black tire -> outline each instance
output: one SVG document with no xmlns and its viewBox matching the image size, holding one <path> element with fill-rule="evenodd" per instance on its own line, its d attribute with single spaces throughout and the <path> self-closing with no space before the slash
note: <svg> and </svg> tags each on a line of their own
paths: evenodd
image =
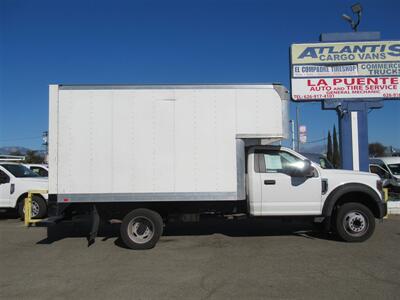
<svg viewBox="0 0 400 300">
<path fill-rule="evenodd" d="M 139 250 L 150 249 L 154 247 L 163 233 L 163 221 L 161 217 L 157 212 L 147 209 L 140 208 L 142 209 L 136 209 L 132 211 L 123 218 L 122 223 L 120 229 L 120 234 L 123 241 L 126 246 L 131 249 Z"/>
<path fill-rule="evenodd" d="M 32 198 L 32 219 L 39 219 L 45 217 L 47 214 L 47 206 L 46 202 L 41 196 L 37 195 L 33 195 Z M 20 217 L 21 220 L 24 220 L 24 211 L 25 197 L 19 202 L 18 209 L 18 213 Z"/>
<path fill-rule="evenodd" d="M 373 233 L 375 229 L 375 218 L 369 208 L 359 203 L 346 203 L 338 208 L 336 214 L 334 222 L 335 231 L 338 236 L 343 240 L 349 242 L 362 242 L 370 238 Z"/>
</svg>

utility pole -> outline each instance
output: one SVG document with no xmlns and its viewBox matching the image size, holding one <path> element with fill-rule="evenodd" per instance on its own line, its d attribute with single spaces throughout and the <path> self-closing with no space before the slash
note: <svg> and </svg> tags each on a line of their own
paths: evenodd
<svg viewBox="0 0 400 300">
<path fill-rule="evenodd" d="M 46 155 L 48 154 L 48 131 L 44 131 L 42 134 L 42 142 L 43 140 L 42 145 L 43 145 L 45 149 Z"/>
<path fill-rule="evenodd" d="M 45 150 L 45 158 L 44 160 L 47 164 L 48 162 L 48 131 L 44 131 L 42 134 L 42 146 L 44 146 Z"/>
</svg>

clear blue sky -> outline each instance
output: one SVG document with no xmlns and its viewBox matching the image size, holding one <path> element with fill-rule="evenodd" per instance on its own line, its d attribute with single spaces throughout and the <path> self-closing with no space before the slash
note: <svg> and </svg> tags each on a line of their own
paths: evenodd
<svg viewBox="0 0 400 300">
<path fill-rule="evenodd" d="M 155 1 L 148 0 L 136 1 L 35 0 L 0 0 L 0 146 L 18 145 L 37 149 L 41 147 L 41 132 L 48 129 L 48 84 L 55 83 L 242 83 L 280 82 L 289 87 L 289 60 L 288 49 L 292 42 L 317 42 L 320 32 L 338 32 L 349 31 L 349 25 L 340 18 L 342 13 L 351 14 L 350 5 L 355 2 L 346 0 L 316 1 L 217 0 Z M 399 22 L 400 1 L 396 0 L 362 1 L 364 12 L 360 31 L 382 31 L 382 39 L 400 39 Z M 400 101 L 386 101 L 384 109 L 369 113 L 369 140 L 400 147 Z M 338 119 L 333 111 L 322 111 L 319 104 L 301 104 L 301 123 L 308 126 L 308 140 L 316 140 L 322 138 Z M 295 105 L 291 104 L 291 114 L 294 118 Z"/>
</svg>

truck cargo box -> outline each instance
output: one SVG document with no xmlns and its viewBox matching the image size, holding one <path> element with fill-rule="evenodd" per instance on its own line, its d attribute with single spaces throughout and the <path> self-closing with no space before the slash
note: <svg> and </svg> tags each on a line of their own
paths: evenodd
<svg viewBox="0 0 400 300">
<path fill-rule="evenodd" d="M 287 138 L 288 106 L 287 90 L 281 85 L 244 84 L 240 85 L 155 85 L 148 86 L 122 85 L 104 85 L 82 86 L 76 85 L 50 85 L 49 164 L 49 193 L 56 195 L 59 202 L 162 201 L 245 200 L 245 146 L 247 141 L 261 141 L 265 144 Z"/>
</svg>

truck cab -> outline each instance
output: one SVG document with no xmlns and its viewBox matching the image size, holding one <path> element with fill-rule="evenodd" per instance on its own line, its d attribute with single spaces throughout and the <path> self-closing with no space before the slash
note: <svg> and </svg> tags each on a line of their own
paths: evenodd
<svg viewBox="0 0 400 300">
<path fill-rule="evenodd" d="M 40 176 L 21 164 L 12 162 L 0 162 L 0 208 L 9 208 L 16 209 L 20 217 L 23 218 L 24 214 L 24 200 L 30 190 L 48 190 L 48 179 Z M 34 194 L 32 200 L 32 218 L 43 218 L 47 213 L 47 194 Z"/>
<path fill-rule="evenodd" d="M 293 150 L 278 146 L 257 146 L 248 149 L 247 170 L 246 178 L 247 186 L 247 194 L 249 206 L 249 214 L 253 216 L 319 216 L 328 220 L 330 224 L 336 224 L 334 230 L 341 232 L 341 237 L 349 241 L 357 241 L 367 239 L 374 225 L 374 218 L 382 218 L 386 213 L 386 207 L 382 197 L 382 187 L 380 178 L 374 174 L 344 170 L 324 169 Z M 336 218 L 335 222 L 331 222 L 331 218 Z M 337 218 L 341 218 L 338 226 Z"/>
</svg>

